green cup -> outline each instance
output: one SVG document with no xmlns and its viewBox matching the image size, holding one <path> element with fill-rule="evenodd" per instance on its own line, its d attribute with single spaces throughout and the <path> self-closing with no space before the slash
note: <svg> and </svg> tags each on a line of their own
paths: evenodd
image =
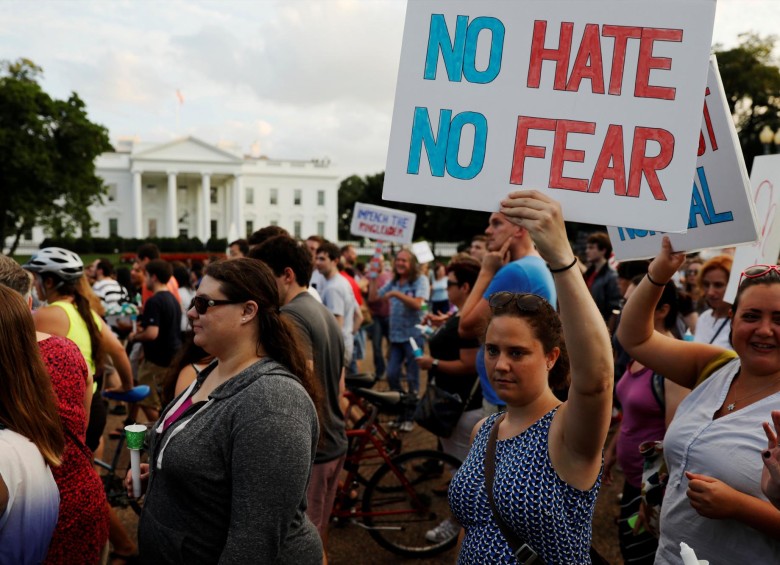
<svg viewBox="0 0 780 565">
<path fill-rule="evenodd" d="M 147 428 L 144 424 L 133 424 L 131 425 L 125 426 L 124 431 L 125 429 L 127 447 L 132 450 L 139 450 L 143 448 L 144 441 Z"/>
</svg>

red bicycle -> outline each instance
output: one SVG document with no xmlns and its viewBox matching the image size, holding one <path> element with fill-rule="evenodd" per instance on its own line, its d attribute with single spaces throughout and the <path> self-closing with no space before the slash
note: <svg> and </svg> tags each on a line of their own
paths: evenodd
<svg viewBox="0 0 780 565">
<path fill-rule="evenodd" d="M 397 433 L 386 431 L 378 420 L 379 411 L 396 411 L 408 409 L 410 400 L 398 392 L 376 392 L 364 387 L 373 386 L 374 380 L 363 375 L 347 378 L 348 389 L 345 394 L 350 403 L 348 417 L 355 408 L 359 408 L 363 414 L 347 432 L 349 446 L 344 469 L 346 474 L 338 489 L 331 517 L 339 523 L 355 523 L 366 529 L 377 543 L 392 552 L 407 557 L 427 557 L 441 553 L 453 547 L 457 540 L 457 532 L 446 539 L 433 543 L 426 540 L 426 533 L 451 515 L 446 494 L 446 474 L 460 466 L 461 462 L 453 456 L 433 450 L 419 450 L 401 453 L 401 440 Z"/>
</svg>

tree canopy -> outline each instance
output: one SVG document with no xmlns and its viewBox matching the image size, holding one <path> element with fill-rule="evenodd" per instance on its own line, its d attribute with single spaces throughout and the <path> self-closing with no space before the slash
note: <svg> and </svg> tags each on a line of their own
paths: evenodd
<svg viewBox="0 0 780 565">
<path fill-rule="evenodd" d="M 111 149 L 107 129 L 88 120 L 85 104 L 75 92 L 65 100 L 56 100 L 44 91 L 38 81 L 44 71 L 27 58 L 12 62 L 0 62 L 0 241 L 5 252 L 7 238 L 13 238 L 7 253 L 14 253 L 23 232 L 41 224 L 51 236 L 58 237 L 72 235 L 79 227 L 88 231 L 92 223 L 87 207 L 101 201 L 105 190 L 101 179 L 95 175 L 94 160 L 102 153 Z"/>
<path fill-rule="evenodd" d="M 780 130 L 780 69 L 773 53 L 777 37 L 772 35 L 763 38 L 753 32 L 739 35 L 740 41 L 739 46 L 726 50 L 717 44 L 714 49 L 730 110 L 734 118 L 747 167 L 750 169 L 754 157 L 764 152 L 759 137 L 759 133 L 766 125 L 774 131 Z"/>
</svg>

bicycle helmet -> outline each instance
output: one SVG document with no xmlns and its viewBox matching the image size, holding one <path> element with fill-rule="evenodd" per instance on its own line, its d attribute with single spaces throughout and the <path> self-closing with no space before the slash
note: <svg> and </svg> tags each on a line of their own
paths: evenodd
<svg viewBox="0 0 780 565">
<path fill-rule="evenodd" d="M 62 248 L 54 247 L 48 247 L 40 250 L 33 255 L 27 263 L 23 265 L 23 268 L 35 273 L 50 273 L 56 275 L 64 281 L 72 281 L 81 277 L 84 272 L 84 266 L 80 257 L 71 251 Z"/>
</svg>

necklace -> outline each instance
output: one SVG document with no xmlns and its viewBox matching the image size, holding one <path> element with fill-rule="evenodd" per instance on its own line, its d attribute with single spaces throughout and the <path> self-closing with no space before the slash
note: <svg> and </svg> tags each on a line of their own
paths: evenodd
<svg viewBox="0 0 780 565">
<path fill-rule="evenodd" d="M 734 384 L 734 388 L 735 396 L 734 400 L 726 407 L 728 412 L 730 413 L 734 411 L 737 403 L 744 400 L 752 397 L 776 385 L 780 382 L 780 377 L 768 385 L 740 398 L 736 398 L 736 387 L 737 383 Z"/>
</svg>

